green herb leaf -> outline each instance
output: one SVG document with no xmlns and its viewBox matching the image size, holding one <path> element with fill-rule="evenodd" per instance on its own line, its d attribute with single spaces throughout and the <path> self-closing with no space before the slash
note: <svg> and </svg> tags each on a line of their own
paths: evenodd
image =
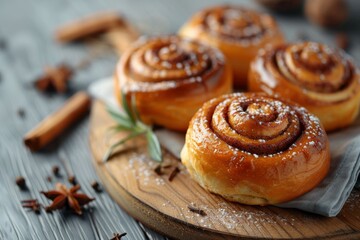
<svg viewBox="0 0 360 240">
<path fill-rule="evenodd" d="M 107 129 L 108 134 L 109 133 L 113 133 L 125 131 L 132 131 L 132 128 L 129 128 L 125 126 L 119 124 L 119 125 L 112 126 Z"/>
<path fill-rule="evenodd" d="M 122 94 L 122 106 L 126 113 L 128 117 L 134 125 L 136 122 L 136 121 L 132 111 L 129 106 L 127 100 L 126 95 L 123 91 Z"/>
<path fill-rule="evenodd" d="M 160 144 L 156 136 L 152 131 L 150 128 L 146 133 L 146 138 L 148 143 L 148 147 L 149 153 L 152 159 L 156 161 L 161 162 L 162 160 L 162 154 Z"/>
<path fill-rule="evenodd" d="M 129 132 L 132 130 L 128 128 L 120 125 L 114 125 L 116 126 L 112 126 L 107 129 L 106 133 L 105 137 L 106 135 L 106 141 L 107 141 L 115 135 L 116 133 L 121 132 Z"/>
<path fill-rule="evenodd" d="M 117 142 L 111 146 L 110 147 L 105 154 L 103 158 L 103 162 L 106 162 L 110 157 L 113 152 L 114 149 L 119 146 L 123 144 L 129 140 L 132 139 L 137 136 L 145 133 L 146 132 L 142 132 L 136 133 L 138 132 L 134 132 L 132 133 L 126 137 Z"/>
<path fill-rule="evenodd" d="M 132 95 L 131 98 L 131 103 L 132 111 L 134 114 L 135 120 L 138 121 L 140 120 L 140 116 L 136 106 L 136 100 L 135 95 Z"/>
<path fill-rule="evenodd" d="M 120 125 L 126 128 L 131 129 L 134 127 L 134 123 L 130 120 L 128 116 L 121 114 L 121 113 L 114 110 L 108 107 L 108 109 L 107 110 L 111 117 Z"/>
<path fill-rule="evenodd" d="M 148 150 L 151 158 L 156 161 L 161 162 L 162 160 L 162 154 L 160 144 L 156 136 L 152 130 L 151 126 L 146 125 L 145 123 L 141 122 L 139 114 L 136 108 L 136 100 L 134 95 L 131 96 L 131 110 L 128 104 L 126 97 L 124 93 L 122 93 L 122 104 L 124 111 L 124 113 L 119 112 L 108 107 L 108 111 L 111 117 L 116 121 L 117 125 L 109 128 L 109 132 L 121 132 L 125 131 L 130 132 L 128 136 L 122 139 L 111 146 L 109 148 L 103 158 L 104 162 L 108 160 L 115 148 L 129 140 L 139 135 L 145 134 L 148 145 Z"/>
</svg>

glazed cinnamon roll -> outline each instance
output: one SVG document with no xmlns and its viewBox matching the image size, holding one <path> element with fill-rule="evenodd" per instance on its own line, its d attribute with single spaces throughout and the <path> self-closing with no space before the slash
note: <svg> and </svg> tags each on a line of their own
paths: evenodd
<svg viewBox="0 0 360 240">
<path fill-rule="evenodd" d="M 186 141 L 181 154 L 181 159 L 191 175 L 202 187 L 231 201 L 254 205 L 276 204 L 293 199 L 309 191 L 317 185 L 327 174 L 330 162 L 329 144 L 327 136 L 317 117 L 308 113 L 305 108 L 259 93 L 236 93 L 222 96 L 205 103 L 192 119 L 186 135 Z"/>
<path fill-rule="evenodd" d="M 224 54 L 231 65 L 234 73 L 234 85 L 237 87 L 246 88 L 248 71 L 250 62 L 256 55 L 258 49 L 270 45 L 276 45 L 284 42 L 283 37 L 274 19 L 270 16 L 266 14 L 257 12 L 237 6 L 217 6 L 205 9 L 196 14 L 180 29 L 179 34 L 186 37 L 197 39 L 220 49 Z"/>
<path fill-rule="evenodd" d="M 181 131 L 186 131 L 191 118 L 197 110 L 201 107 L 203 103 L 210 99 L 232 91 L 232 75 L 230 67 L 226 64 L 223 54 L 218 50 L 204 45 L 196 41 L 174 36 L 159 37 L 140 40 L 135 46 L 124 53 L 117 67 L 115 78 L 115 90 L 119 101 L 121 101 L 121 93 L 125 94 L 130 100 L 130 96 L 135 96 L 136 102 L 136 106 L 141 118 L 145 123 L 159 125 L 171 129 Z"/>
<path fill-rule="evenodd" d="M 325 45 L 312 42 L 299 43 L 286 45 L 261 51 L 257 57 L 252 63 L 249 75 L 249 91 L 261 91 L 271 94 L 275 94 L 298 103 L 320 118 L 321 121 L 327 131 L 335 130 L 350 125 L 355 119 L 358 114 L 360 101 L 360 78 L 359 71 L 355 66 L 349 56 L 342 52 L 332 49 Z"/>
</svg>

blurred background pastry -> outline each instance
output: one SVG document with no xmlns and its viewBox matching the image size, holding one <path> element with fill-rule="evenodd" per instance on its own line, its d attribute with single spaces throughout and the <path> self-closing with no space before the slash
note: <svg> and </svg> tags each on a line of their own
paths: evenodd
<svg viewBox="0 0 360 240">
<path fill-rule="evenodd" d="M 247 82 L 247 75 L 250 62 L 256 55 L 258 49 L 270 45 L 277 45 L 284 42 L 284 38 L 273 17 L 267 14 L 258 12 L 237 6 L 231 6 L 226 5 L 207 8 L 197 13 L 179 30 L 179 35 L 188 37 L 199 40 L 216 47 L 220 49 L 225 55 L 232 67 L 234 72 L 234 86 L 242 88 L 246 88 Z"/>
<path fill-rule="evenodd" d="M 186 131 L 191 118 L 197 110 L 201 107 L 203 103 L 210 99 L 232 91 L 232 73 L 230 68 L 226 62 L 222 53 L 218 50 L 200 43 L 196 41 L 175 36 L 165 36 L 145 39 L 140 40 L 130 49 L 124 53 L 117 67 L 115 75 L 115 90 L 118 100 L 121 101 L 121 94 L 124 93 L 129 101 L 132 95 L 136 100 L 136 106 L 142 120 L 147 123 L 163 126 L 173 130 Z"/>
<path fill-rule="evenodd" d="M 344 23 L 348 18 L 348 8 L 347 4 L 345 0 L 306 0 L 304 10 L 306 16 L 312 23 L 321 27 L 327 27 L 329 28 L 334 27 L 338 27 Z"/>
<path fill-rule="evenodd" d="M 359 70 L 354 64 L 351 58 L 343 52 L 329 47 L 323 44 L 312 42 L 299 42 L 301 43 L 290 44 L 279 47 L 262 50 L 254 61 L 252 62 L 249 74 L 249 91 L 261 91 L 270 94 L 275 94 L 298 103 L 320 118 L 321 121 L 327 131 L 332 131 L 350 125 L 355 119 L 358 114 L 360 102 L 360 79 Z"/>
</svg>

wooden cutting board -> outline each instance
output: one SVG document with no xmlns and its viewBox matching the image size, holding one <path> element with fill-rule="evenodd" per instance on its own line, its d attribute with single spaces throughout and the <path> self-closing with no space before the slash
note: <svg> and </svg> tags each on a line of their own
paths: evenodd
<svg viewBox="0 0 360 240">
<path fill-rule="evenodd" d="M 101 159 L 111 143 L 123 136 L 119 135 L 109 137 L 108 127 L 115 124 L 108 115 L 103 104 L 97 101 L 92 106 L 90 129 L 90 144 L 93 156 L 94 165 L 103 184 L 109 193 L 118 204 L 133 217 L 147 226 L 167 236 L 177 239 L 238 239 L 239 237 L 250 238 L 293 239 L 313 238 L 332 239 L 360 239 L 360 191 L 354 190 L 341 213 L 336 218 L 328 218 L 292 209 L 283 209 L 275 207 L 260 207 L 243 205 L 229 202 L 218 196 L 204 190 L 192 180 L 179 161 L 168 153 L 164 152 L 165 165 L 171 164 L 171 168 L 165 169 L 164 174 L 160 176 L 153 170 L 158 164 L 148 158 L 146 147 L 146 143 L 141 137 L 123 146 L 108 162 L 102 163 Z M 169 174 L 176 165 L 182 170 L 172 181 L 168 180 Z M 188 210 L 189 204 L 204 211 L 207 216 L 202 216 Z"/>
</svg>

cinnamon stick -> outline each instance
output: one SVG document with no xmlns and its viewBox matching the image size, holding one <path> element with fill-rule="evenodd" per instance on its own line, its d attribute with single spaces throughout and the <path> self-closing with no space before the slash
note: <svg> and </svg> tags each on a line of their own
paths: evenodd
<svg viewBox="0 0 360 240">
<path fill-rule="evenodd" d="M 76 21 L 67 24 L 62 26 L 56 31 L 55 36 L 58 41 L 63 43 L 80 40 L 85 38 L 99 34 L 104 33 L 106 38 L 116 49 L 118 54 L 121 54 L 140 36 L 136 28 L 131 25 L 124 17 L 117 13 L 113 12 L 106 12 L 104 13 L 98 13 Z"/>
<path fill-rule="evenodd" d="M 115 47 L 120 55 L 129 45 L 137 39 L 139 35 L 133 26 L 117 13 L 111 13 L 107 12 L 94 15 L 65 25 L 59 28 L 56 33 L 56 39 L 61 42 L 67 42 L 79 40 L 95 34 L 106 33 L 106 37 Z M 39 150 L 48 144 L 74 123 L 88 112 L 90 105 L 90 97 L 84 92 L 79 92 L 70 99 L 68 101 L 62 108 L 45 119 L 36 127 L 24 136 L 24 142 L 26 146 L 35 151 Z"/>
<path fill-rule="evenodd" d="M 70 126 L 77 121 L 86 114 L 89 110 L 91 102 L 90 96 L 84 92 L 78 92 L 73 96 L 58 110 L 46 118 L 41 122 L 33 129 L 28 132 L 24 137 L 24 144 L 33 151 L 40 150 L 66 130 Z"/>
<path fill-rule="evenodd" d="M 115 12 L 102 12 L 104 13 L 99 13 L 86 17 L 82 19 L 71 22 L 60 27 L 55 33 L 55 37 L 58 41 L 63 43 L 80 40 L 91 36 L 105 32 L 114 27 L 123 25 L 124 21 L 123 17 L 119 14 Z"/>
</svg>

